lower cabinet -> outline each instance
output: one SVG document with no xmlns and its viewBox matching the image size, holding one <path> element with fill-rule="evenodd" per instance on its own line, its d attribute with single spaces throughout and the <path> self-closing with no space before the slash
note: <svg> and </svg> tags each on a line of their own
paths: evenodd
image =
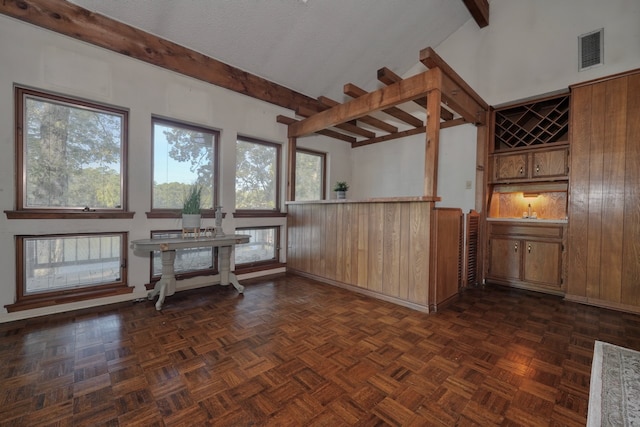
<svg viewBox="0 0 640 427">
<path fill-rule="evenodd" d="M 564 224 L 555 224 L 515 222 L 499 222 L 489 221 L 488 256 L 486 277 L 487 281 L 522 288 L 557 294 L 564 294 L 563 254 L 565 229 Z"/>
</svg>

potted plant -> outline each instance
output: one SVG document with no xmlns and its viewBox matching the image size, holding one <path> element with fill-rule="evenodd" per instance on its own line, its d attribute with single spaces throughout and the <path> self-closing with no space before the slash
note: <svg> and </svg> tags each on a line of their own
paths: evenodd
<svg viewBox="0 0 640 427">
<path fill-rule="evenodd" d="M 197 230 L 199 233 L 201 221 L 201 204 L 202 186 L 199 184 L 192 184 L 187 190 L 183 198 L 182 217 L 182 226 L 183 230 Z"/>
<path fill-rule="evenodd" d="M 338 181 L 334 186 L 334 190 L 336 194 L 337 199 L 345 199 L 346 197 L 346 192 L 349 188 L 348 184 L 346 182 L 342 181 Z"/>
</svg>

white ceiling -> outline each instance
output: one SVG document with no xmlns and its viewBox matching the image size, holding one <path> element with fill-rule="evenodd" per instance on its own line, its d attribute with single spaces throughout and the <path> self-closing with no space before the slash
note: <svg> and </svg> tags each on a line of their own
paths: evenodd
<svg viewBox="0 0 640 427">
<path fill-rule="evenodd" d="M 315 98 L 322 95 L 343 102 L 342 89 L 344 84 L 351 83 L 370 91 L 382 86 L 377 83 L 376 71 L 385 66 L 401 76 L 419 61 L 419 51 L 427 46 L 435 47 L 472 17 L 461 0 L 108 0 L 70 0 L 75 4 L 169 40 L 246 71 Z"/>
</svg>

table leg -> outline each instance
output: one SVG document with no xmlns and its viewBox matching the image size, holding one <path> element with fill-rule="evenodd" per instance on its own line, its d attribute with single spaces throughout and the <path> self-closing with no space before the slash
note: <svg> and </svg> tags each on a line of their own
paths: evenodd
<svg viewBox="0 0 640 427">
<path fill-rule="evenodd" d="M 239 283 L 235 274 L 230 272 L 230 266 L 231 246 L 220 246 L 219 249 L 220 271 L 220 284 L 224 286 L 229 285 L 230 282 L 239 293 L 243 293 L 245 287 Z"/>
<path fill-rule="evenodd" d="M 161 278 L 155 285 L 153 290 L 148 293 L 148 299 L 151 300 L 156 296 L 158 296 L 158 300 L 156 303 L 156 310 L 161 310 L 165 297 L 173 295 L 175 293 L 176 283 L 174 268 L 174 263 L 176 254 L 174 250 L 161 251 L 162 267 L 162 273 Z"/>
</svg>

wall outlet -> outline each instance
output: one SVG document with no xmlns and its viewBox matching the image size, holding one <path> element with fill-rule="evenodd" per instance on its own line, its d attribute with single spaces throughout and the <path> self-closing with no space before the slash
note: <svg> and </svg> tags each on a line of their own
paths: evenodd
<svg viewBox="0 0 640 427">
<path fill-rule="evenodd" d="M 471 180 L 467 180 L 465 184 L 465 189 L 472 189 L 472 182 Z"/>
</svg>

